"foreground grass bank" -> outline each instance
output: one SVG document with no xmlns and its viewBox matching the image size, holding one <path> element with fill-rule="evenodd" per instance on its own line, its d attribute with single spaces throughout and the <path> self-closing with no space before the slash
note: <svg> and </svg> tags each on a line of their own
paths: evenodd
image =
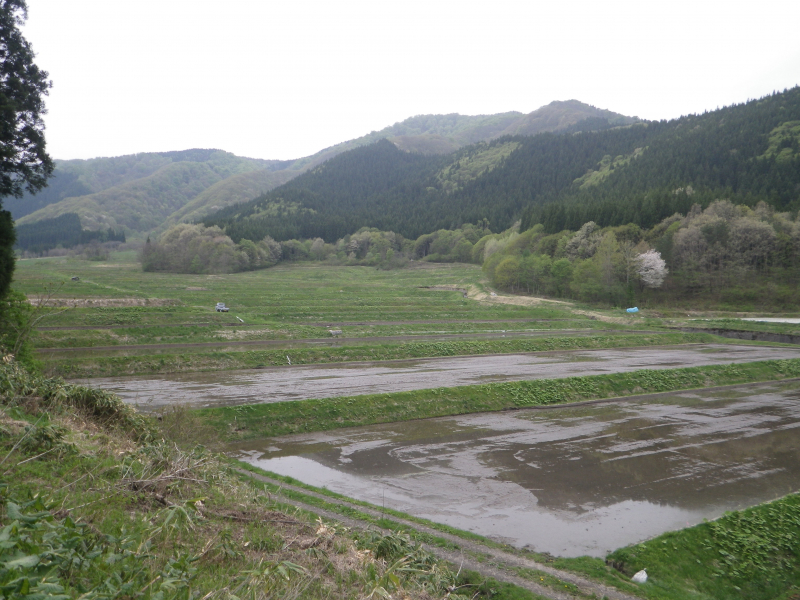
<svg viewBox="0 0 800 600">
<path fill-rule="evenodd" d="M 618 550 L 608 556 L 608 561 L 629 575 L 646 568 L 649 576 L 648 581 L 640 590 L 649 598 L 663 600 L 745 598 L 752 600 L 794 599 L 800 596 L 800 494 L 792 494 L 776 501 L 741 511 L 727 513 L 718 520 L 675 532 L 667 533 L 644 543 Z"/>
<path fill-rule="evenodd" d="M 346 345 L 339 347 L 276 349 L 268 350 L 166 354 L 139 356 L 118 356 L 48 359 L 46 369 L 47 375 L 69 378 L 82 378 L 206 371 L 224 371 L 287 365 L 288 359 L 294 365 L 373 361 L 533 352 L 612 348 L 661 346 L 696 343 L 729 343 L 724 338 L 704 333 L 653 333 L 642 334 L 617 334 L 578 336 L 563 336 L 521 339 L 466 340 L 431 342 L 417 342 L 375 345 Z"/>
<path fill-rule="evenodd" d="M 183 448 L 162 437 L 169 428 L 139 414 L 110 394 L 32 376 L 11 362 L 0 362 L 0 597 L 21 600 L 110 600 L 117 597 L 157 600 L 301 598 L 343 600 L 372 597 L 440 598 L 460 585 L 458 576 L 408 534 L 342 530 L 288 504 L 278 502 L 228 469 L 226 462 L 201 447 Z M 467 595 L 454 594 L 451 598 L 489 598 L 492 586 L 477 586 Z"/>
<path fill-rule="evenodd" d="M 501 383 L 402 392 L 228 407 L 198 409 L 194 412 L 225 440 L 244 440 L 357 426 L 454 415 L 552 405 L 599 399 L 775 380 L 800 377 L 800 358 L 729 365 L 718 365 L 665 370 L 642 370 L 629 373 Z"/>
</svg>

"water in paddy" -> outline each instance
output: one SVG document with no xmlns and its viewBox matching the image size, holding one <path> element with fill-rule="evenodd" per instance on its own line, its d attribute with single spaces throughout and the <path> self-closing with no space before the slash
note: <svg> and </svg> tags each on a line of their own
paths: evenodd
<svg viewBox="0 0 800 600">
<path fill-rule="evenodd" d="M 644 369 L 662 369 L 795 358 L 800 358 L 800 348 L 788 347 L 744 346 L 723 344 L 699 344 L 686 346 L 629 348 L 452 357 L 414 360 L 276 367 L 236 371 L 217 371 L 205 373 L 180 373 L 139 377 L 97 378 L 80 382 L 117 393 L 124 401 L 137 405 L 141 411 L 177 404 L 199 407 L 266 403 L 315 398 L 382 393 L 480 384 L 495 381 L 510 381 L 619 373 Z"/>
<path fill-rule="evenodd" d="M 800 489 L 800 383 L 788 382 L 739 387 L 734 389 L 645 396 L 619 402 L 550 409 L 468 415 L 308 434 L 237 445 L 233 450 L 242 459 L 258 467 L 356 498 L 539 551 L 564 556 L 603 556 L 607 551 L 720 516 L 723 512 L 748 507 Z"/>
</svg>

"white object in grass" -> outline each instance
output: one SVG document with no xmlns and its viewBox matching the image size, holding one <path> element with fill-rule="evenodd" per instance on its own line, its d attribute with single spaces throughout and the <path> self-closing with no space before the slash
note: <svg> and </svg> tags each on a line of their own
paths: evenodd
<svg viewBox="0 0 800 600">
<path fill-rule="evenodd" d="M 648 576 L 645 569 L 643 569 L 634 574 L 632 581 L 636 583 L 646 583 Z"/>
</svg>

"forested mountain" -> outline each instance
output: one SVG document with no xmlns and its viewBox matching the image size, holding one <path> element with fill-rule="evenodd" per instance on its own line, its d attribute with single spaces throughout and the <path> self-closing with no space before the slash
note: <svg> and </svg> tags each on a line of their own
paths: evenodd
<svg viewBox="0 0 800 600">
<path fill-rule="evenodd" d="M 585 131 L 627 125 L 639 120 L 635 117 L 627 117 L 611 111 L 596 108 L 575 100 L 555 101 L 546 106 L 521 117 L 512 122 L 503 130 L 492 136 L 496 138 L 506 135 L 519 135 L 530 136 L 546 132 L 559 132 L 567 130 L 575 131 L 575 125 L 582 124 L 579 130 Z"/>
<path fill-rule="evenodd" d="M 56 175 L 44 198 L 40 194 L 30 199 L 25 198 L 5 203 L 21 225 L 72 213 L 78 214 L 85 229 L 105 229 L 109 227 L 124 227 L 134 231 L 146 231 L 162 224 L 164 220 L 210 186 L 232 176 L 256 170 L 271 170 L 283 166 L 282 162 L 243 158 L 218 150 L 190 150 L 177 152 L 151 153 L 104 159 L 57 161 Z M 20 215 L 31 205 L 48 200 L 56 200 L 29 214 Z"/>
<path fill-rule="evenodd" d="M 272 161 L 243 158 L 218 150 L 189 150 L 176 152 L 148 153 L 112 158 L 59 161 L 49 187 L 35 196 L 5 200 L 5 206 L 20 225 L 44 221 L 46 229 L 50 220 L 68 214 L 77 214 L 84 229 L 104 230 L 109 227 L 126 229 L 130 232 L 157 232 L 177 223 L 195 221 L 225 207 L 250 200 L 274 188 L 344 152 L 387 138 L 402 150 L 412 153 L 434 155 L 450 153 L 466 145 L 495 138 L 510 130 L 526 135 L 545 130 L 566 130 L 580 121 L 592 128 L 602 128 L 617 123 L 632 122 L 630 118 L 586 105 L 577 101 L 555 102 L 528 115 L 512 112 L 495 115 L 466 116 L 454 114 L 416 116 L 386 128 L 323 150 L 311 156 L 289 161 Z"/>
<path fill-rule="evenodd" d="M 365 226 L 394 231 L 410 238 L 438 229 L 488 221 L 493 230 L 503 230 L 522 217 L 522 230 L 542 222 L 545 231 L 576 230 L 590 220 L 603 227 L 631 223 L 648 228 L 676 212 L 687 213 L 695 202 L 704 207 L 721 198 L 752 206 L 761 200 L 782 211 L 800 209 L 800 87 L 762 99 L 672 121 L 640 122 L 615 128 L 609 118 L 591 117 L 581 124 L 564 125 L 561 134 L 548 133 L 532 136 L 507 136 L 468 146 L 446 156 L 408 154 L 387 141 L 352 150 L 248 203 L 224 209 L 204 220 L 205 224 L 223 227 L 233 240 L 259 240 L 268 235 L 278 240 L 321 237 L 329 242 Z"/>
<path fill-rule="evenodd" d="M 81 221 L 76 213 L 67 213 L 53 219 L 49 219 L 26 225 L 21 225 L 16 228 L 17 245 L 19 249 L 34 253 L 44 252 L 60 245 L 64 248 L 70 248 L 80 244 L 87 244 L 109 242 L 126 242 L 124 231 L 111 228 L 104 230 L 88 230 L 82 228 Z"/>
<path fill-rule="evenodd" d="M 227 171 L 234 173 L 258 169 L 271 169 L 282 168 L 286 165 L 281 161 L 270 161 L 238 157 L 232 154 L 218 150 L 207 150 L 195 149 L 182 151 L 155 153 L 143 153 L 117 157 L 82 160 L 57 160 L 53 177 L 48 182 L 48 187 L 35 195 L 27 193 L 21 198 L 6 198 L 3 202 L 4 207 L 17 220 L 42 208 L 68 198 L 86 196 L 151 176 L 164 167 L 183 162 L 194 163 L 212 163 L 222 176 Z"/>
<path fill-rule="evenodd" d="M 618 156 L 612 153 L 572 186 L 548 198 L 533 198 L 523 218 L 523 229 L 541 222 L 549 232 L 578 228 L 585 222 L 594 221 L 601 226 L 616 225 L 631 222 L 646 228 L 675 212 L 686 213 L 695 202 L 705 207 L 720 197 L 752 206 L 761 200 L 782 211 L 800 209 L 800 88 L 796 87 L 789 91 L 701 115 L 686 116 L 673 121 L 648 124 L 646 138 L 634 148 L 632 143 Z M 623 132 L 605 132 L 596 136 L 623 136 Z"/>
</svg>

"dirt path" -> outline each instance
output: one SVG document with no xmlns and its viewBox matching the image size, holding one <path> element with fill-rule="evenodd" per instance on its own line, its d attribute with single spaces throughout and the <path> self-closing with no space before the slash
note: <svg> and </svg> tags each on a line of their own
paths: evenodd
<svg viewBox="0 0 800 600">
<path fill-rule="evenodd" d="M 181 301 L 174 299 L 152 298 L 47 298 L 28 296 L 28 302 L 34 306 L 44 304 L 50 307 L 84 308 L 109 307 L 119 308 L 136 307 L 152 307 L 175 306 L 183 304 Z"/>
<path fill-rule="evenodd" d="M 532 296 L 521 296 L 502 294 L 493 291 L 489 293 L 482 291 L 472 284 L 466 291 L 466 297 L 483 303 L 506 304 L 522 306 L 539 306 L 543 304 L 555 304 L 571 310 L 574 314 L 585 316 L 604 322 L 619 324 L 632 324 L 637 322 L 636 317 L 606 315 L 600 312 L 575 309 L 572 302 Z M 452 288 L 452 291 L 462 291 L 462 288 Z M 445 289 L 444 286 L 436 289 Z"/>
<path fill-rule="evenodd" d="M 448 550 L 435 546 L 425 545 L 426 550 L 458 568 L 475 571 L 486 577 L 513 584 L 550 599 L 559 600 L 574 600 L 574 595 L 513 574 L 513 570 L 520 568 L 536 570 L 575 586 L 585 595 L 612 600 L 638 600 L 637 597 L 566 571 L 559 570 L 528 557 L 497 549 L 392 515 L 387 515 L 376 509 L 367 508 L 360 504 L 352 503 L 340 498 L 331 497 L 273 479 L 267 476 L 237 469 L 241 473 L 260 481 L 304 494 L 347 509 L 353 509 L 377 518 L 388 518 L 412 530 L 444 539 L 457 545 L 461 551 Z M 359 529 L 381 529 L 372 523 L 291 499 L 281 498 L 286 502 L 326 518 L 340 522 L 349 527 Z"/>
</svg>

